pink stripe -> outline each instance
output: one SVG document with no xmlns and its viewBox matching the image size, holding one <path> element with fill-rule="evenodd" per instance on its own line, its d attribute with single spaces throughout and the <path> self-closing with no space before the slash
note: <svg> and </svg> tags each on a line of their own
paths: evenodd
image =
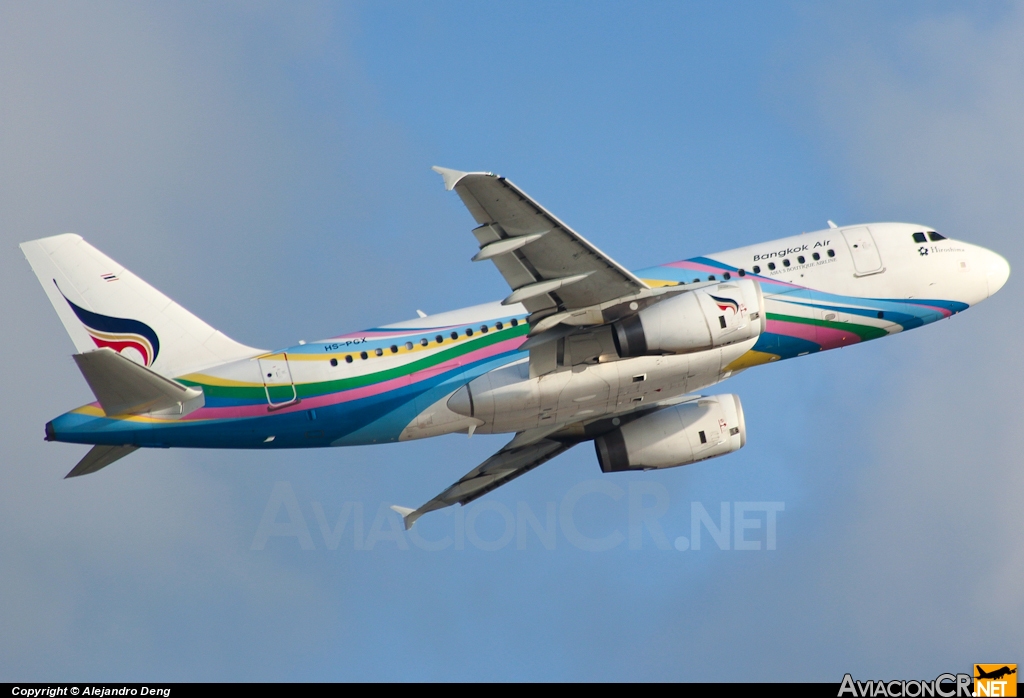
<svg viewBox="0 0 1024 698">
<path fill-rule="evenodd" d="M 723 274 L 725 270 L 707 265 L 683 261 L 666 264 L 660 266 L 682 269 L 699 273 Z M 761 284 L 770 284 L 790 288 L 805 288 L 791 283 L 754 274 L 751 271 L 748 275 L 756 278 Z M 730 272 L 732 275 L 736 272 Z"/>
<path fill-rule="evenodd" d="M 455 327 L 462 327 L 465 325 L 451 325 L 447 326 L 429 327 L 390 330 L 386 329 L 376 330 L 367 330 L 359 332 L 354 332 L 332 337 L 325 341 L 350 338 L 360 338 L 364 337 L 375 340 L 411 336 L 431 332 L 445 332 Z"/>
<path fill-rule="evenodd" d="M 944 308 L 935 306 L 919 304 L 920 303 L 910 303 L 909 305 L 915 306 L 917 307 L 930 309 L 939 312 L 944 318 L 952 316 L 952 311 Z"/>
<path fill-rule="evenodd" d="M 803 339 L 818 344 L 824 349 L 828 349 L 851 345 L 861 341 L 860 337 L 854 333 L 846 330 L 823 327 L 807 324 L 776 320 L 768 320 L 766 324 L 767 331 L 776 334 Z"/>
<path fill-rule="evenodd" d="M 419 371 L 376 383 L 347 390 L 302 399 L 301 403 L 274 412 L 283 414 L 296 411 L 338 404 L 376 395 L 417 383 L 458 367 L 514 350 L 525 341 L 525 337 L 518 336 L 468 353 L 458 358 Z M 226 407 L 204 407 L 185 417 L 182 421 L 198 421 L 214 419 L 228 419 L 261 416 L 267 416 L 267 403 Z"/>
<path fill-rule="evenodd" d="M 660 265 L 666 267 L 683 269 L 697 272 L 722 273 L 724 270 L 720 268 L 707 265 L 683 261 L 682 261 Z"/>
<path fill-rule="evenodd" d="M 855 333 L 840 329 L 821 327 L 817 327 L 817 342 L 825 350 L 846 346 L 860 342 L 861 338 Z"/>
</svg>

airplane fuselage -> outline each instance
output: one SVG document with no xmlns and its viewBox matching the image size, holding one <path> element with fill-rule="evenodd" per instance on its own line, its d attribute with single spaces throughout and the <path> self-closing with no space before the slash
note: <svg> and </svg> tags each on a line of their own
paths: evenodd
<svg viewBox="0 0 1024 698">
<path fill-rule="evenodd" d="M 290 347 L 176 377 L 181 384 L 202 388 L 206 405 L 178 419 L 137 416 L 107 417 L 96 402 L 68 412 L 47 424 L 47 438 L 65 442 L 156 447 L 244 448 L 296 448 L 385 443 L 457 432 L 502 433 L 587 422 L 704 389 L 750 367 L 887 336 L 947 318 L 996 293 L 1010 273 L 1004 259 L 981 247 L 939 236 L 926 226 L 886 223 L 823 230 L 640 270 L 635 274 L 652 287 L 700 286 L 746 278 L 760 282 L 767 315 L 765 331 L 753 339 L 703 351 L 621 359 L 599 330 L 548 343 L 553 370 L 532 377 L 527 352 L 519 350 L 527 336 L 527 311 L 521 306 L 489 303 Z"/>
</svg>

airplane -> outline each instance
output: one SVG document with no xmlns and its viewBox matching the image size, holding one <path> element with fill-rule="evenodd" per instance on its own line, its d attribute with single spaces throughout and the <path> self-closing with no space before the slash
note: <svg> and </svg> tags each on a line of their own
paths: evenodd
<svg viewBox="0 0 1024 698">
<path fill-rule="evenodd" d="M 1016 673 L 1015 665 L 1012 669 L 1007 664 L 998 669 L 988 672 L 981 669 L 980 666 L 976 665 L 976 679 L 988 679 L 999 680 L 1008 675 Z"/>
<path fill-rule="evenodd" d="M 425 513 L 476 499 L 583 442 L 592 440 L 602 472 L 662 469 L 690 464 L 737 451 L 747 442 L 744 413 L 738 396 L 699 393 L 748 368 L 893 335 L 950 317 L 995 294 L 1009 279 L 1009 263 L 996 253 L 913 223 L 871 223 L 829 228 L 630 272 L 581 236 L 503 176 L 435 167 L 448 191 L 455 191 L 475 220 L 476 261 L 491 260 L 512 290 L 504 300 L 418 318 L 271 351 L 240 344 L 210 326 L 76 235 L 67 234 L 21 243 L 21 248 L 78 351 L 72 356 L 97 400 L 47 422 L 45 440 L 94 446 L 66 477 L 91 474 L 140 448 L 275 449 L 380 444 L 458 433 L 512 434 L 505 447 L 417 509 L 395 506 L 408 528 Z"/>
</svg>

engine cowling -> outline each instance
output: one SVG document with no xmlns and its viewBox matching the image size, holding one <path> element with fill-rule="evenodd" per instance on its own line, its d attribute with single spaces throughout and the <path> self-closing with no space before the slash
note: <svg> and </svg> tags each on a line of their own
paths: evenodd
<svg viewBox="0 0 1024 698">
<path fill-rule="evenodd" d="M 744 415 L 738 395 L 727 394 L 718 396 L 702 397 L 694 401 L 664 408 L 644 415 L 594 440 L 600 466 L 603 472 L 611 472 L 676 467 L 727 454 L 742 448 L 746 440 Z"/>
<path fill-rule="evenodd" d="M 766 321 L 763 297 L 759 283 L 751 279 L 738 279 L 686 292 L 658 302 L 629 317 L 613 324 L 613 335 L 618 353 L 623 358 L 654 354 L 679 354 L 705 350 L 727 345 L 757 337 L 764 331 Z"/>
</svg>

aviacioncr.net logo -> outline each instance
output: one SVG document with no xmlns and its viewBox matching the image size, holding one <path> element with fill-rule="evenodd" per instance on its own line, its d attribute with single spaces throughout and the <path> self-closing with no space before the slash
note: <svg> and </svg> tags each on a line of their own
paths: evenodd
<svg viewBox="0 0 1024 698">
<path fill-rule="evenodd" d="M 837 697 L 870 698 L 878 697 L 899 698 L 934 698 L 972 698 L 972 678 L 970 674 L 961 673 L 957 674 L 943 673 L 931 681 L 917 680 L 897 680 L 883 681 L 879 680 L 857 681 L 848 673 L 844 675 Z"/>
</svg>

